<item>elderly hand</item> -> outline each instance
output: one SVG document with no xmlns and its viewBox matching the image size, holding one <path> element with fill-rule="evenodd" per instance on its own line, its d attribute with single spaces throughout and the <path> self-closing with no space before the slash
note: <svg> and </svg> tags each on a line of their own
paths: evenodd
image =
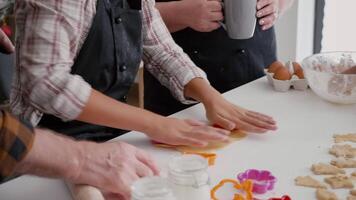
<svg viewBox="0 0 356 200">
<path fill-rule="evenodd" d="M 280 13 L 280 9 L 279 0 L 258 0 L 257 5 L 257 11 L 258 23 L 262 26 L 262 30 L 266 30 L 270 28 L 274 25 L 278 18 Z"/>
<path fill-rule="evenodd" d="M 78 172 L 73 174 L 78 174 L 69 180 L 78 184 L 85 184 L 97 187 L 102 190 L 105 196 L 110 196 L 121 197 L 118 199 L 127 200 L 131 200 L 131 185 L 137 180 L 142 177 L 148 176 L 159 175 L 158 169 L 150 155 L 139 149 L 131 145 L 121 142 L 112 142 L 110 143 L 105 143 L 101 144 L 93 143 L 85 143 L 83 154 L 84 158 Z M 67 170 L 73 170 L 72 168 Z"/>
<path fill-rule="evenodd" d="M 222 5 L 221 0 L 183 0 L 181 2 L 185 8 L 182 14 L 184 15 L 186 20 L 185 20 L 187 25 L 191 28 L 197 31 L 202 32 L 209 32 L 214 30 L 220 27 L 219 21 L 223 21 Z"/>
<path fill-rule="evenodd" d="M 12 43 L 5 33 L 0 29 L 0 52 L 3 53 L 9 54 L 13 53 L 15 49 Z"/>
<path fill-rule="evenodd" d="M 272 117 L 259 113 L 242 108 L 231 103 L 225 99 L 221 95 L 217 95 L 213 97 L 208 101 L 204 103 L 205 108 L 207 117 L 212 123 L 217 124 L 222 127 L 228 130 L 238 129 L 250 132 L 259 133 L 264 133 L 270 130 L 276 130 L 277 128 L 276 123 Z"/>
</svg>

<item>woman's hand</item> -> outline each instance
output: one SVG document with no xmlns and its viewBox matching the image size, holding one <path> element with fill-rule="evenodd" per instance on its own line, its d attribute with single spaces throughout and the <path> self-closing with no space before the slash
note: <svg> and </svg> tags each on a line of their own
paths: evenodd
<svg viewBox="0 0 356 200">
<path fill-rule="evenodd" d="M 277 128 L 276 123 L 272 117 L 259 113 L 253 111 L 247 110 L 241 107 L 235 105 L 229 102 L 220 95 L 218 95 L 212 98 L 211 98 L 209 102 L 205 102 L 204 104 L 206 111 L 206 115 L 209 120 L 213 123 L 218 125 L 228 130 L 238 129 L 250 132 L 258 133 L 262 133 L 266 132 L 270 130 L 276 130 Z"/>
<path fill-rule="evenodd" d="M 270 28 L 274 25 L 278 18 L 280 13 L 280 9 L 279 0 L 258 0 L 257 5 L 257 15 L 259 24 L 262 26 L 262 30 L 266 30 Z"/>
<path fill-rule="evenodd" d="M 149 129 L 146 133 L 149 137 L 155 141 L 168 144 L 175 145 L 183 145 L 203 147 L 207 145 L 210 141 L 226 142 L 229 140 L 228 136 L 230 132 L 222 129 L 209 126 L 201 122 L 193 120 L 183 120 L 172 118 L 162 118 L 159 122 L 158 120 L 156 124 L 150 131 Z"/>
</svg>

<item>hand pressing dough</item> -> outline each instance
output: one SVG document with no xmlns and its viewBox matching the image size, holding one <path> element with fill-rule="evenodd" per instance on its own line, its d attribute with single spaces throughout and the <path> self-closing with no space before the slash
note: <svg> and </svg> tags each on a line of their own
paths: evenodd
<svg viewBox="0 0 356 200">
<path fill-rule="evenodd" d="M 317 200 L 338 200 L 337 196 L 335 195 L 336 194 L 325 189 L 317 189 L 316 192 L 316 196 Z"/>
<path fill-rule="evenodd" d="M 337 157 L 339 157 L 352 158 L 356 156 L 356 148 L 354 148 L 351 146 L 347 144 L 345 145 L 333 145 L 331 149 L 330 148 L 329 153 Z"/>
<path fill-rule="evenodd" d="M 345 174 L 345 171 L 339 168 L 332 165 L 321 163 L 317 163 L 319 164 L 313 164 L 311 168 L 311 169 L 315 175 L 332 175 L 341 174 Z"/>
<path fill-rule="evenodd" d="M 354 187 L 351 179 L 348 177 L 344 175 L 335 175 L 337 176 L 328 177 L 323 180 L 330 185 L 332 189 L 347 188 L 352 188 Z"/>
<path fill-rule="evenodd" d="M 221 149 L 236 141 L 240 140 L 246 137 L 247 135 L 247 134 L 238 130 L 234 130 L 236 131 L 232 131 L 229 142 L 224 143 L 220 142 L 212 143 L 209 144 L 205 147 L 200 147 L 182 146 L 177 146 L 176 149 L 181 152 L 196 153 L 207 153 L 212 152 L 216 150 Z"/>
<path fill-rule="evenodd" d="M 325 188 L 326 190 L 326 185 L 323 184 L 309 176 L 300 176 L 296 178 L 295 179 L 295 184 L 299 186 L 309 187 L 314 188 Z"/>
<path fill-rule="evenodd" d="M 333 165 L 340 168 L 356 168 L 356 160 L 346 158 L 346 159 L 344 158 L 342 159 L 335 159 L 330 162 Z"/>
<path fill-rule="evenodd" d="M 356 142 L 356 133 L 351 133 L 347 134 L 336 134 L 333 136 L 334 138 L 335 143 L 348 142 Z"/>
</svg>

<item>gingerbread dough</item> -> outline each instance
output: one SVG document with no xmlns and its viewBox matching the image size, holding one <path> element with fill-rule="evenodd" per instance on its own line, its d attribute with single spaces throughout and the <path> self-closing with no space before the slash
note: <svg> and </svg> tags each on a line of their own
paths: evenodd
<svg viewBox="0 0 356 200">
<path fill-rule="evenodd" d="M 356 189 L 352 189 L 351 191 L 350 189 L 350 193 L 352 196 L 356 196 Z"/>
<path fill-rule="evenodd" d="M 356 156 L 356 148 L 354 148 L 350 145 L 346 144 L 347 145 L 333 145 L 331 149 L 330 148 L 329 153 L 337 157 L 339 157 L 352 158 Z"/>
<path fill-rule="evenodd" d="M 325 178 L 324 181 L 330 185 L 333 189 L 346 188 L 352 188 L 354 187 L 351 179 L 348 177 L 344 175 L 335 175 L 337 176 L 333 176 Z"/>
<path fill-rule="evenodd" d="M 327 164 L 321 163 L 317 163 L 319 164 L 313 164 L 311 168 L 312 172 L 317 175 L 332 175 L 341 174 L 345 174 L 345 171 L 335 166 Z"/>
<path fill-rule="evenodd" d="M 313 178 L 309 176 L 300 176 L 296 178 L 295 179 L 295 184 L 299 186 L 309 187 L 316 188 L 326 188 L 326 185 L 323 184 Z"/>
<path fill-rule="evenodd" d="M 347 200 L 356 200 L 356 196 L 349 196 L 348 195 Z"/>
<path fill-rule="evenodd" d="M 330 164 L 331 164 L 337 167 L 342 168 L 356 168 L 356 160 L 344 158 L 345 159 L 335 159 L 330 162 Z"/>
<path fill-rule="evenodd" d="M 336 194 L 325 189 L 318 189 L 317 188 L 316 193 L 317 200 L 338 200 L 337 196 L 335 195 Z"/>
<path fill-rule="evenodd" d="M 334 138 L 335 143 L 348 142 L 356 142 L 356 133 L 350 133 L 346 134 L 336 134 L 333 136 Z"/>
</svg>

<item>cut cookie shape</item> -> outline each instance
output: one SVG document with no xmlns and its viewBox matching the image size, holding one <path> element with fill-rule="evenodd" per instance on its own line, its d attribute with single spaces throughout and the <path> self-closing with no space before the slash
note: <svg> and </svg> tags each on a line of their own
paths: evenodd
<svg viewBox="0 0 356 200">
<path fill-rule="evenodd" d="M 354 158 L 356 155 L 356 149 L 349 145 L 333 145 L 333 146 L 329 151 L 329 153 L 337 157 Z"/>
<path fill-rule="evenodd" d="M 352 196 L 356 196 L 356 189 L 352 189 L 351 191 L 350 189 L 350 193 Z"/>
<path fill-rule="evenodd" d="M 325 189 L 317 189 L 316 192 L 316 196 L 317 200 L 338 200 L 338 199 L 335 193 L 329 191 Z"/>
<path fill-rule="evenodd" d="M 313 164 L 311 168 L 314 174 L 319 175 L 332 175 L 341 174 L 345 174 L 345 172 L 344 170 L 339 168 L 332 165 L 327 164 L 323 163 L 319 163 L 317 164 Z"/>
<path fill-rule="evenodd" d="M 348 195 L 347 200 L 356 200 L 356 196 L 349 196 Z"/>
<path fill-rule="evenodd" d="M 351 173 L 351 176 L 355 178 L 356 178 L 356 171 L 355 171 Z"/>
<path fill-rule="evenodd" d="M 300 176 L 296 178 L 295 179 L 295 184 L 299 186 L 309 187 L 314 188 L 322 188 L 326 189 L 326 185 L 323 184 L 313 178 L 309 176 Z"/>
<path fill-rule="evenodd" d="M 336 175 L 338 176 L 333 176 L 325 178 L 324 181 L 330 185 L 332 189 L 347 188 L 353 188 L 353 184 L 351 179 L 348 177 L 344 175 Z"/>
<path fill-rule="evenodd" d="M 330 164 L 331 164 L 337 167 L 342 168 L 356 168 L 356 160 L 345 158 L 341 159 L 335 159 L 330 162 Z"/>
<path fill-rule="evenodd" d="M 335 143 L 348 142 L 356 142 L 356 133 L 350 133 L 346 134 L 336 134 L 333 136 L 334 138 Z"/>
</svg>

